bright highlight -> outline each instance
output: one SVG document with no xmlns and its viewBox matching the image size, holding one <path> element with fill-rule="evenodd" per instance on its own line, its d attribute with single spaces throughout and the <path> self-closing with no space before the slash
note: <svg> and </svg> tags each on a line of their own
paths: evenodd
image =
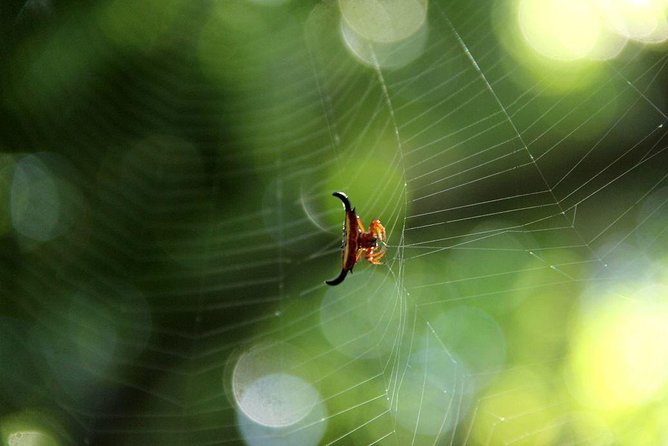
<svg viewBox="0 0 668 446">
<path fill-rule="evenodd" d="M 601 21 L 595 9 L 589 2 L 577 0 L 520 0 L 518 14 L 520 28 L 524 37 L 530 46 L 544 56 L 559 60 L 575 60 L 587 57 L 594 49 L 601 34 Z"/>
<path fill-rule="evenodd" d="M 572 361 L 573 376 L 575 377 L 574 394 L 585 404 L 607 410 L 621 410 L 644 404 L 656 397 L 668 380 L 668 345 L 665 341 L 668 337 L 668 306 L 651 303 L 635 295 L 634 300 L 620 302 L 601 308 L 599 314 L 591 314 L 590 320 L 586 321 L 577 339 Z"/>
<path fill-rule="evenodd" d="M 366 65 L 374 67 L 377 65 L 384 68 L 398 68 L 409 64 L 421 56 L 424 51 L 428 35 L 428 28 L 425 21 L 425 26 L 420 27 L 414 34 L 404 40 L 387 43 L 379 43 L 368 40 L 356 33 L 354 29 L 349 26 L 348 22 L 343 19 L 340 23 L 340 30 L 342 39 L 346 47 L 357 60 Z"/>
<path fill-rule="evenodd" d="M 57 446 L 57 442 L 53 438 L 47 434 L 39 431 L 16 431 L 8 435 L 7 442 L 7 446 Z"/>
<path fill-rule="evenodd" d="M 548 445 L 561 444 L 555 439 L 556 429 L 546 429 L 554 419 L 555 415 L 550 404 L 554 399 L 554 395 L 549 392 L 544 383 L 542 377 L 527 369 L 521 368 L 516 370 L 506 371 L 487 391 L 479 400 L 480 404 L 477 408 L 475 423 L 472 428 L 471 435 L 474 440 L 473 444 L 498 445 Z"/>
<path fill-rule="evenodd" d="M 571 61 L 585 59 L 603 60 L 612 58 L 618 55 L 630 39 L 646 43 L 660 43 L 668 39 L 668 20 L 667 16 L 668 4 L 661 0 L 519 0 L 517 13 L 520 31 L 525 41 L 538 53 L 548 58 L 561 61 Z"/>
<path fill-rule="evenodd" d="M 385 0 L 381 2 L 374 0 L 339 0 L 338 4 L 341 16 L 339 27 L 342 41 L 347 49 L 358 61 L 367 66 L 389 68 L 398 68 L 409 64 L 419 57 L 424 51 L 428 32 L 427 19 L 428 0 Z"/>
<path fill-rule="evenodd" d="M 668 22 L 666 18 L 668 3 L 662 0 L 598 0 L 597 4 L 609 27 L 622 36 L 648 43 L 657 43 L 668 39 Z"/>
<path fill-rule="evenodd" d="M 373 0 L 339 0 L 339 6 L 343 20 L 347 22 L 348 26 L 363 38 L 371 41 L 388 43 L 403 40 L 409 37 L 422 27 L 426 19 L 427 13 L 427 0 L 385 0 L 381 2 Z"/>
<path fill-rule="evenodd" d="M 294 445 L 315 446 L 321 440 L 326 428 L 326 410 L 319 392 L 310 379 L 305 365 L 307 356 L 300 350 L 289 344 L 281 343 L 259 344 L 242 353 L 235 362 L 231 377 L 231 395 L 236 406 L 237 419 L 240 431 L 246 443 L 252 446 L 283 446 Z"/>
<path fill-rule="evenodd" d="M 300 378 L 289 374 L 276 373 L 266 375 L 256 380 L 250 385 L 245 390 L 240 396 L 238 402 L 239 406 L 249 418 L 258 423 L 270 427 L 278 427 L 291 425 L 303 419 L 311 410 L 319 398 L 317 391 L 310 385 Z"/>
</svg>

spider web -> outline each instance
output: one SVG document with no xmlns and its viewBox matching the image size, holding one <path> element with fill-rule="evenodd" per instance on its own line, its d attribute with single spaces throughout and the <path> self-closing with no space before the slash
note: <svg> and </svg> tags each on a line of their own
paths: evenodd
<svg viewBox="0 0 668 446">
<path fill-rule="evenodd" d="M 362 64 L 343 45 L 338 3 L 189 3 L 115 0 L 88 6 L 53 2 L 17 3 L 11 19 L 3 19 L 3 79 L 12 87 L 2 92 L 2 236 L 2 441 L 8 444 L 245 444 L 631 444 L 642 430 L 648 443 L 657 443 L 668 434 L 649 425 L 666 413 L 664 376 L 646 370 L 664 370 L 666 354 L 652 336 L 665 334 L 667 161 L 665 115 L 666 54 L 631 44 L 616 58 L 574 75 L 557 70 L 533 75 L 504 46 L 498 30 L 515 26 L 511 17 L 495 13 L 496 4 L 430 2 L 420 53 L 403 66 L 385 66 L 387 54 L 371 48 Z M 388 249 L 383 266 L 358 265 L 340 286 L 327 288 L 322 282 L 339 273 L 341 205 L 330 193 L 345 190 L 366 226 L 377 217 L 386 227 Z M 564 78 L 581 78 L 582 87 L 563 89 Z M 629 372 L 627 379 L 603 371 L 604 366 Z M 635 334 L 615 332 L 612 321 Z"/>
</svg>

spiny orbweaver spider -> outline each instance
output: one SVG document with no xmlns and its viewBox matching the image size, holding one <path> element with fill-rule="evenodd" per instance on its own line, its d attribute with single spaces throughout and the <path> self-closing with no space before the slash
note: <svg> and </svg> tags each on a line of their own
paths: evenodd
<svg viewBox="0 0 668 446">
<path fill-rule="evenodd" d="M 340 284 L 345 278 L 349 271 L 352 273 L 353 268 L 362 256 L 371 264 L 381 264 L 380 259 L 386 254 L 386 234 L 385 229 L 378 219 L 373 219 L 369 227 L 369 232 L 365 231 L 364 227 L 360 218 L 352 207 L 346 194 L 342 192 L 334 192 L 332 195 L 340 199 L 343 203 L 345 210 L 345 217 L 343 231 L 342 258 L 342 270 L 338 277 L 324 282 L 332 286 Z"/>
</svg>

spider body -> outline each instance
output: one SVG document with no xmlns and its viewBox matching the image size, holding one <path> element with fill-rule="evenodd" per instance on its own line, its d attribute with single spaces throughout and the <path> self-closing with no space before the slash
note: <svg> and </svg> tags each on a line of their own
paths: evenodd
<svg viewBox="0 0 668 446">
<path fill-rule="evenodd" d="M 348 198 L 343 192 L 334 192 L 333 195 L 340 199 L 343 203 L 345 210 L 345 215 L 343 232 L 342 255 L 342 270 L 338 277 L 334 279 L 326 281 L 327 285 L 337 285 L 343 281 L 349 271 L 352 273 L 353 268 L 363 255 L 370 264 L 381 264 L 380 260 L 384 255 L 386 251 L 385 246 L 386 236 L 385 229 L 378 219 L 373 219 L 369 227 L 369 231 L 366 231 L 361 220 L 352 207 Z"/>
</svg>

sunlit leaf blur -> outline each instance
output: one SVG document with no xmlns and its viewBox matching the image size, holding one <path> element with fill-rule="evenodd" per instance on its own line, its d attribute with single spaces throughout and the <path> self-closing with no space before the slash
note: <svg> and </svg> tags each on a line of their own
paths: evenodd
<svg viewBox="0 0 668 446">
<path fill-rule="evenodd" d="M 95 0 L 8 0 L 0 3 L 0 446 L 129 445 L 576 445 L 659 445 L 668 443 L 668 8 L 666 0 L 310 0 Z M 365 227 L 378 218 L 387 230 L 387 252 L 380 266 L 360 260 L 341 285 L 323 284 L 341 272 L 344 211 L 334 192 L 345 191 Z"/>
</svg>

